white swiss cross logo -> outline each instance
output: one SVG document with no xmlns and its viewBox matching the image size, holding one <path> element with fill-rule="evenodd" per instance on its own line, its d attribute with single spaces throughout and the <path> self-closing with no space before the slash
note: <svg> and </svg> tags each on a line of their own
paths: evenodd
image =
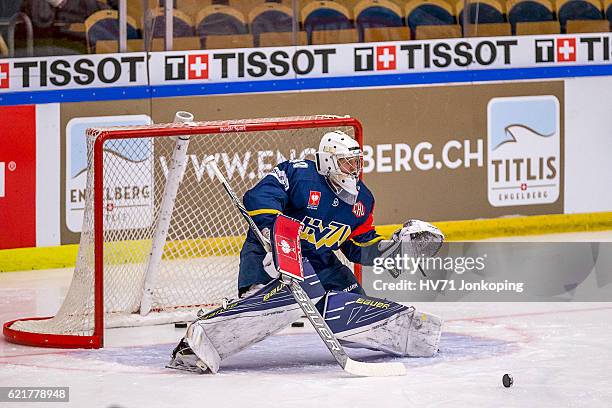
<svg viewBox="0 0 612 408">
<path fill-rule="evenodd" d="M 188 79 L 208 79 L 208 67 L 209 67 L 207 54 L 192 54 L 188 56 Z"/>
<path fill-rule="evenodd" d="M 0 63 L 0 88 L 9 88 L 9 64 L 7 63 Z"/>
<path fill-rule="evenodd" d="M 365 208 L 364 204 L 360 201 L 358 201 L 358 202 L 354 204 L 352 211 L 355 216 L 357 217 L 361 217 L 365 215 Z"/>
<path fill-rule="evenodd" d="M 557 62 L 576 62 L 576 38 L 562 38 L 557 40 Z"/>
<path fill-rule="evenodd" d="M 396 46 L 377 46 L 376 49 L 376 70 L 396 70 Z"/>
</svg>

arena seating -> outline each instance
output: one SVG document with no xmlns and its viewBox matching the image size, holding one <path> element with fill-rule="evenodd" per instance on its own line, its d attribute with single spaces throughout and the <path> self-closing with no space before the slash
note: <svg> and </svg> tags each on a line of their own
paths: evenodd
<svg viewBox="0 0 612 408">
<path fill-rule="evenodd" d="M 349 9 L 340 3 L 333 1 L 315 1 L 306 4 L 301 11 L 301 19 L 303 27 L 307 34 L 310 43 L 312 43 L 312 35 L 313 31 L 324 31 L 349 29 L 353 28 L 352 15 Z M 329 36 L 322 34 L 318 38 L 324 40 Z M 335 36 L 333 33 L 330 38 Z"/>
<path fill-rule="evenodd" d="M 311 44 L 315 45 L 326 44 L 330 44 L 353 43 L 359 42 L 359 35 L 357 29 L 341 29 L 337 30 L 317 30 L 312 32 L 311 40 Z"/>
<path fill-rule="evenodd" d="M 194 30 L 194 24 L 192 18 L 184 12 L 175 8 L 173 11 L 173 37 L 193 37 L 195 33 Z M 166 17 L 164 8 L 160 7 L 155 10 L 153 15 L 152 34 L 152 38 L 162 38 L 165 36 L 166 24 Z"/>
<path fill-rule="evenodd" d="M 100 40 L 119 40 L 119 25 L 118 12 L 115 10 L 100 10 L 89 16 L 84 22 L 86 35 L 87 47 L 90 53 L 93 53 L 96 49 L 96 42 Z M 127 16 L 127 26 L 128 24 L 127 35 L 127 39 L 135 39 L 139 36 L 135 21 L 131 16 Z"/>
<path fill-rule="evenodd" d="M 508 23 L 483 23 L 485 24 L 469 25 L 468 30 L 464 30 L 466 37 L 484 37 L 507 36 L 511 36 L 511 25 Z"/>
<path fill-rule="evenodd" d="M 416 27 L 415 39 L 420 40 L 435 39 L 454 38 L 458 38 L 462 37 L 461 32 L 461 26 L 457 24 L 450 25 L 420 25 Z"/>
<path fill-rule="evenodd" d="M 383 28 L 365 28 L 363 42 L 373 42 L 396 41 L 405 41 L 411 39 L 411 31 L 406 27 L 388 27 Z"/>
<path fill-rule="evenodd" d="M 273 2 L 267 2 L 257 6 L 250 11 L 248 15 L 248 23 L 255 42 L 255 46 L 259 46 L 259 37 L 262 32 L 290 32 L 293 28 L 293 10 L 287 6 Z"/>
<path fill-rule="evenodd" d="M 464 0 L 299 0 L 295 12 L 291 0 L 175 0 L 173 50 L 291 46 L 296 38 L 297 45 L 395 41 L 465 37 L 482 37 L 568 33 L 609 32 L 612 19 L 612 0 L 555 0 L 476 0 L 470 4 L 469 25 L 463 28 Z M 117 52 L 118 29 L 117 22 L 117 11 L 106 10 L 95 13 L 86 20 L 87 42 L 90 52 Z M 129 25 L 128 36 L 128 51 L 142 51 L 145 47 L 143 40 L 137 40 L 146 13 L 142 9 L 142 1 L 128 2 Z M 148 48 L 152 51 L 164 50 L 165 15 L 162 0 L 147 0 L 156 7 L 149 10 L 154 38 Z M 296 36 L 291 32 L 296 26 L 299 30 Z"/>
<path fill-rule="evenodd" d="M 557 0 L 556 4 L 557 16 L 561 26 L 562 32 L 565 32 L 565 27 L 568 20 L 599 20 L 603 19 L 603 16 L 601 4 L 598 0 Z"/>
<path fill-rule="evenodd" d="M 293 32 L 265 32 L 260 34 L 259 39 L 259 46 L 264 47 L 274 47 L 289 46 L 293 45 Z M 308 45 L 308 40 L 306 32 L 300 30 L 297 34 L 297 41 L 296 45 Z"/>
<path fill-rule="evenodd" d="M 511 24 L 513 33 L 516 33 L 516 23 L 533 22 L 544 22 L 554 20 L 554 8 L 552 3 L 548 0 L 509 0 L 507 3 L 507 8 L 508 22 Z M 532 26 L 535 28 L 538 26 Z"/>
<path fill-rule="evenodd" d="M 205 43 L 205 48 L 210 49 L 244 48 L 250 48 L 254 47 L 254 42 L 253 35 L 249 34 L 237 34 L 233 35 L 210 35 L 206 36 Z"/>
<path fill-rule="evenodd" d="M 360 41 L 364 40 L 364 29 L 369 28 L 392 27 L 400 27 L 404 25 L 403 11 L 399 5 L 389 0 L 361 0 L 354 7 L 353 12 L 356 26 L 359 32 Z"/>
<path fill-rule="evenodd" d="M 243 13 L 232 7 L 224 5 L 211 5 L 199 11 L 196 20 L 196 33 L 202 40 L 208 35 L 226 35 L 247 34 L 248 31 L 246 19 Z"/>
<path fill-rule="evenodd" d="M 534 21 L 536 22 L 517 22 L 515 26 L 515 35 L 531 35 L 554 34 L 560 34 L 560 25 L 558 21 L 544 21 L 540 22 Z"/>
<path fill-rule="evenodd" d="M 606 32 L 610 31 L 610 26 L 608 20 L 568 20 L 566 23 L 566 33 L 585 33 L 602 32 Z"/>
<path fill-rule="evenodd" d="M 405 11 L 406 24 L 410 29 L 416 38 L 415 32 L 418 26 L 423 25 L 429 26 L 440 25 L 452 25 L 456 24 L 455 12 L 452 5 L 443 0 L 412 0 L 405 4 Z M 426 29 L 425 31 L 430 32 L 434 29 Z"/>
<path fill-rule="evenodd" d="M 469 4 L 469 24 L 475 24 L 500 23 L 504 23 L 504 4 L 496 0 L 481 0 Z M 464 0 L 460 0 L 456 2 L 457 19 L 459 24 L 463 25 Z"/>
</svg>

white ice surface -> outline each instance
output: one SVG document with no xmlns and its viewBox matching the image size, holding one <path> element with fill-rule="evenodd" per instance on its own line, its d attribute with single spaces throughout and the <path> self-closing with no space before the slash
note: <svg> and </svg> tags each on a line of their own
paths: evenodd
<svg viewBox="0 0 612 408">
<path fill-rule="evenodd" d="M 446 322 L 439 355 L 434 358 L 412 359 L 394 359 L 372 351 L 348 350 L 351 356 L 362 361 L 402 361 L 409 369 L 409 376 L 398 378 L 352 378 L 341 371 L 310 327 L 288 329 L 223 362 L 220 373 L 214 376 L 191 374 L 165 369 L 171 351 L 185 330 L 168 325 L 131 329 L 106 330 L 106 348 L 99 350 L 56 350 L 13 345 L 0 338 L 0 386 L 70 386 L 70 403 L 49 406 L 98 407 L 268 407 L 272 406 L 375 407 L 612 407 L 612 298 L 610 303 L 440 303 L 415 304 L 417 308 L 442 316 Z M 5 273 L 0 274 L 0 322 L 20 317 L 50 315 L 57 309 L 70 282 L 71 270 L 51 270 Z M 515 385 L 509 389 L 502 388 L 501 377 L 505 372 L 514 375 Z M 38 403 L 0 403 L 0 407 L 43 407 L 49 405 Z M 591 238 L 595 240 L 610 240 L 612 233 L 608 233 Z M 571 240 L 589 240 L 591 236 L 573 234 Z"/>
</svg>

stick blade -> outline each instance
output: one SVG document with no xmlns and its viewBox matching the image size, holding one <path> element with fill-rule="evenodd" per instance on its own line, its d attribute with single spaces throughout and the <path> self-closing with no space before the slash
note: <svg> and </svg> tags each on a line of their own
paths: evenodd
<svg viewBox="0 0 612 408">
<path fill-rule="evenodd" d="M 356 361 L 349 358 L 344 366 L 344 370 L 349 373 L 356 376 L 371 377 L 405 376 L 407 373 L 406 367 L 401 363 L 368 363 Z"/>
</svg>

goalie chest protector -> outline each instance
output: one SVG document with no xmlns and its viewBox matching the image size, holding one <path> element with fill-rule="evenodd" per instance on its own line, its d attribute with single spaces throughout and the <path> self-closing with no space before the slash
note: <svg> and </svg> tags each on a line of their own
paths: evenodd
<svg viewBox="0 0 612 408">
<path fill-rule="evenodd" d="M 362 244 L 376 237 L 372 223 L 373 216 L 374 198 L 372 194 L 362 181 L 358 182 L 359 193 L 355 204 L 351 205 L 341 200 L 331 188 L 326 178 L 317 172 L 314 162 L 307 160 L 293 160 L 280 163 L 253 188 L 244 195 L 244 204 L 260 228 L 271 228 L 275 215 L 280 212 L 288 216 L 302 221 L 304 226 L 301 236 L 303 256 L 309 259 L 316 268 L 329 264 L 330 259 L 326 259 L 346 241 L 351 240 Z M 249 233 L 250 240 L 256 238 Z"/>
</svg>

